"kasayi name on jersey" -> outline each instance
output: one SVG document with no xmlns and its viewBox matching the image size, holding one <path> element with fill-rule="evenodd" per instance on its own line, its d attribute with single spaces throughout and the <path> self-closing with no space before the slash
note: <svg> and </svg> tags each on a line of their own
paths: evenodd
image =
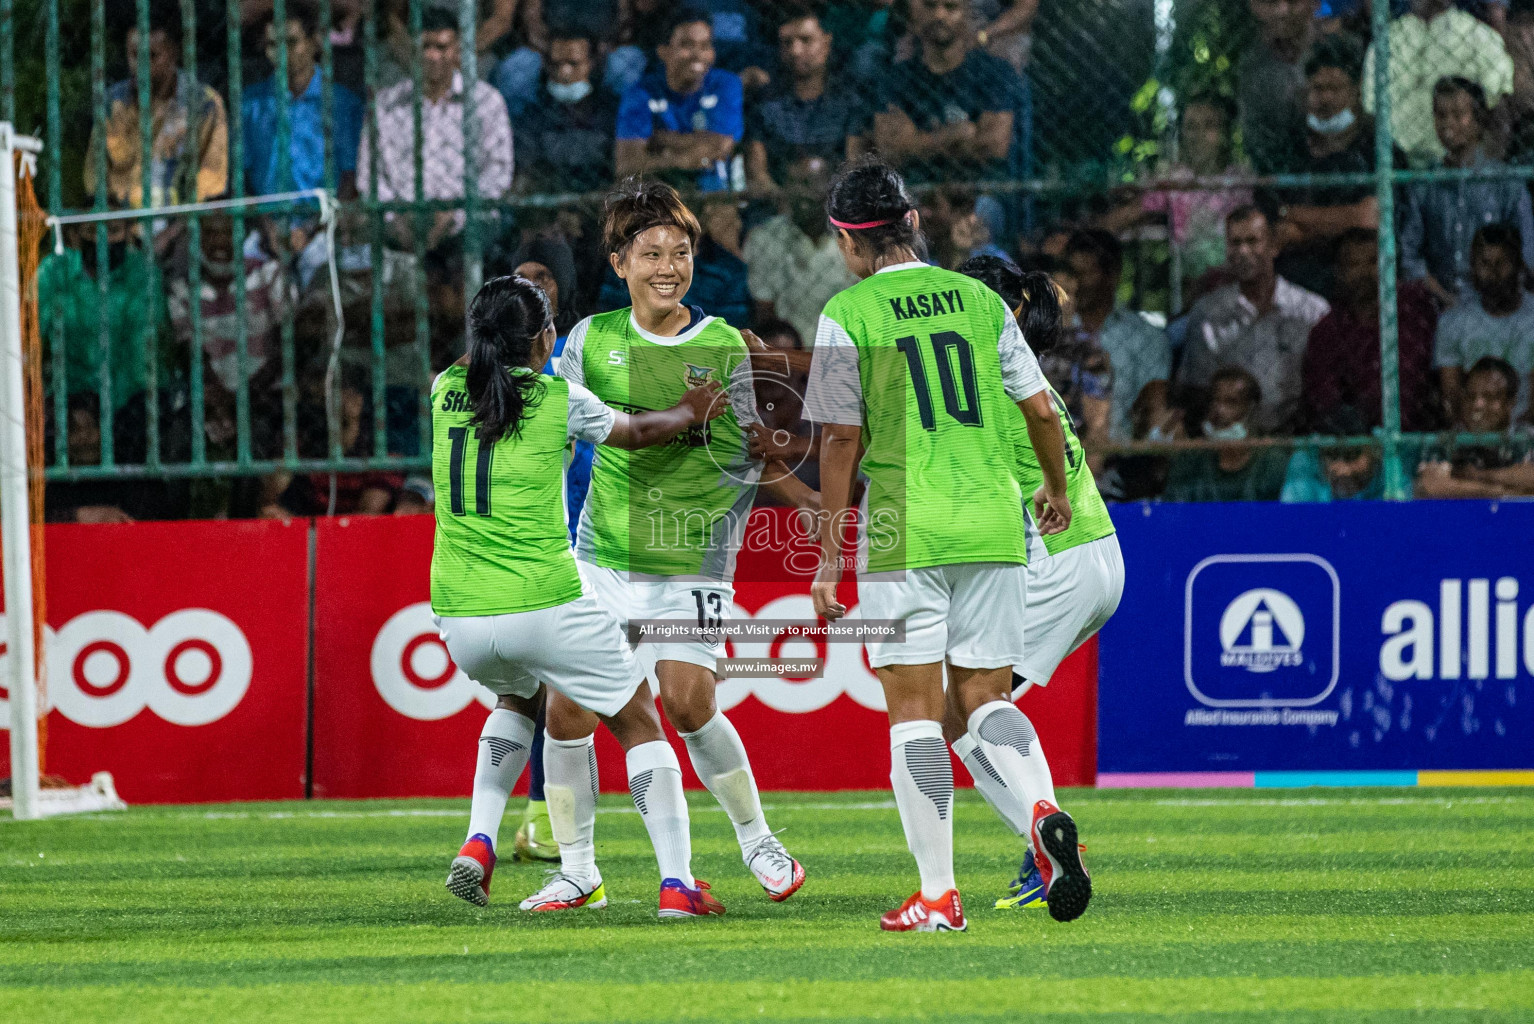
<svg viewBox="0 0 1534 1024">
<path fill-rule="evenodd" d="M 920 293 L 913 295 L 890 297 L 888 302 L 897 320 L 936 316 L 965 311 L 962 294 L 958 289 L 940 292 Z"/>
</svg>

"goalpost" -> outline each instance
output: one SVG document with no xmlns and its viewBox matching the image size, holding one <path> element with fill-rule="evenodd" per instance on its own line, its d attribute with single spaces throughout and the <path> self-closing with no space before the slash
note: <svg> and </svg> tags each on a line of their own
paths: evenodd
<svg viewBox="0 0 1534 1024">
<path fill-rule="evenodd" d="M 37 139 L 17 134 L 9 122 L 0 122 L 0 547 L 3 551 L 3 585 L 5 604 L 6 672 L 3 682 L 9 699 L 12 808 L 15 819 L 41 817 L 37 671 L 39 653 L 35 644 L 31 520 L 29 486 L 25 352 L 21 318 L 22 299 L 19 260 L 19 234 L 15 153 L 39 154 L 43 147 Z"/>
</svg>

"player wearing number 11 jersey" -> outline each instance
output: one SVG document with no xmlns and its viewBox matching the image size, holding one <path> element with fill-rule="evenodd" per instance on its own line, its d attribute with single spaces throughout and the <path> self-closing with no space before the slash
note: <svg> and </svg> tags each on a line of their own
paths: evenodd
<svg viewBox="0 0 1534 1024">
<path fill-rule="evenodd" d="M 565 452 L 571 438 L 630 450 L 662 443 L 724 411 L 723 393 L 713 384 L 689 390 L 668 408 L 631 415 L 610 409 L 582 386 L 539 374 L 554 344 L 553 322 L 544 292 L 525 278 L 503 277 L 486 282 L 469 307 L 469 355 L 440 375 L 432 389 L 434 487 L 439 495 L 431 573 L 431 604 L 441 636 L 453 660 L 468 676 L 500 696 L 481 733 L 468 838 L 450 868 L 448 891 L 479 905 L 486 905 L 495 861 L 494 839 L 509 792 L 528 760 L 542 684 L 601 718 L 627 753 L 630 789 L 654 845 L 661 872 L 660 916 L 698 916 L 724 910 L 691 875 L 688 815 L 676 755 L 664 738 L 650 689 L 614 621 L 584 588 L 567 542 L 563 497 Z M 598 886 L 582 902 L 598 907 L 606 901 Z"/>
<path fill-rule="evenodd" d="M 827 523 L 822 532 L 822 565 L 811 590 L 817 613 L 834 620 L 847 612 L 836 596 L 842 570 L 841 535 L 860 443 L 868 486 L 859 518 L 858 585 L 862 617 L 905 622 L 904 640 L 868 642 L 868 657 L 884 688 L 891 724 L 892 788 L 922 885 L 902 906 L 883 915 L 881 928 L 898 931 L 963 930 L 966 924 L 952 869 L 953 776 L 943 734 L 945 662 L 949 688 L 966 717 L 966 728 L 1007 787 L 1033 809 L 1033 829 L 1053 871 L 1046 881 L 1052 905 L 1084 908 L 1090 884 L 1077 854 L 1075 823 L 1057 807 L 1033 726 L 1010 700 L 1012 666 L 1023 663 L 1026 540 L 1020 488 L 1012 468 L 1021 431 L 1031 440 L 1045 480 L 1037 510 L 1041 532 L 1060 532 L 1070 523 L 1062 430 L 1038 364 L 1001 299 L 979 282 L 923 263 L 918 213 L 899 175 L 879 162 L 864 162 L 841 172 L 831 186 L 826 209 L 846 266 L 862 281 L 829 301 L 817 333 L 805 410 L 822 424 L 821 483 Z"/>
</svg>

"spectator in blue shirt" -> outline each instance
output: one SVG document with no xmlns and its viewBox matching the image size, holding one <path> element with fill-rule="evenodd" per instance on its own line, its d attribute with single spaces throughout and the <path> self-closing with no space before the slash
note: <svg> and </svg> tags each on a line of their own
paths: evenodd
<svg viewBox="0 0 1534 1024">
<path fill-rule="evenodd" d="M 1474 298 L 1471 268 L 1472 239 L 1487 224 L 1504 223 L 1517 227 L 1523 242 L 1522 259 L 1526 265 L 1534 262 L 1534 210 L 1525 181 L 1509 179 L 1464 180 L 1413 184 L 1407 190 L 1400 232 L 1401 274 L 1404 281 L 1421 280 L 1446 306 Z M 1439 79 L 1433 90 L 1433 113 L 1437 136 L 1445 151 L 1444 168 L 1492 168 L 1499 165 L 1483 151 L 1483 141 L 1490 116 L 1482 86 L 1466 78 L 1456 76 Z"/>
<path fill-rule="evenodd" d="M 326 135 L 330 136 L 338 189 L 344 198 L 355 195 L 355 170 L 364 110 L 359 96 L 343 86 L 333 84 L 328 132 L 323 99 L 322 77 L 317 62 L 321 47 L 318 13 L 312 0 L 290 0 L 286 7 L 287 104 L 290 132 L 288 177 L 280 176 L 280 154 L 277 146 L 279 97 L 276 75 L 250 86 L 244 95 L 241 110 L 244 145 L 244 167 L 247 194 L 262 195 L 324 187 L 326 183 Z M 312 217 L 308 223 L 294 223 L 286 243 L 290 252 L 302 251 L 318 228 Z M 277 55 L 277 26 L 270 20 L 265 27 L 267 55 L 275 67 Z M 269 246 L 275 255 L 275 239 L 269 230 Z"/>
<path fill-rule="evenodd" d="M 678 185 L 691 186 L 706 192 L 732 188 L 735 150 L 744 135 L 743 89 L 739 76 L 714 68 L 715 54 L 708 14 L 687 7 L 669 16 L 664 43 L 656 48 L 663 68 L 651 72 L 624 93 L 617 116 L 615 158 L 618 178 L 641 173 L 653 173 Z"/>
</svg>

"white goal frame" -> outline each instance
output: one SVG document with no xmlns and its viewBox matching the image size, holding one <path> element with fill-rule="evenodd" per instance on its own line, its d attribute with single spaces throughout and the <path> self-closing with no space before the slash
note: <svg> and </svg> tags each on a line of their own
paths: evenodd
<svg viewBox="0 0 1534 1024">
<path fill-rule="evenodd" d="M 34 644 L 30 514 L 28 484 L 24 354 L 21 321 L 18 220 L 14 153 L 18 151 L 37 154 L 44 148 L 38 139 L 16 134 L 12 123 L 0 121 L 0 542 L 2 546 L 7 656 L 4 683 L 9 698 L 12 813 L 16 819 L 41 818 L 36 673 L 38 654 Z"/>
</svg>

